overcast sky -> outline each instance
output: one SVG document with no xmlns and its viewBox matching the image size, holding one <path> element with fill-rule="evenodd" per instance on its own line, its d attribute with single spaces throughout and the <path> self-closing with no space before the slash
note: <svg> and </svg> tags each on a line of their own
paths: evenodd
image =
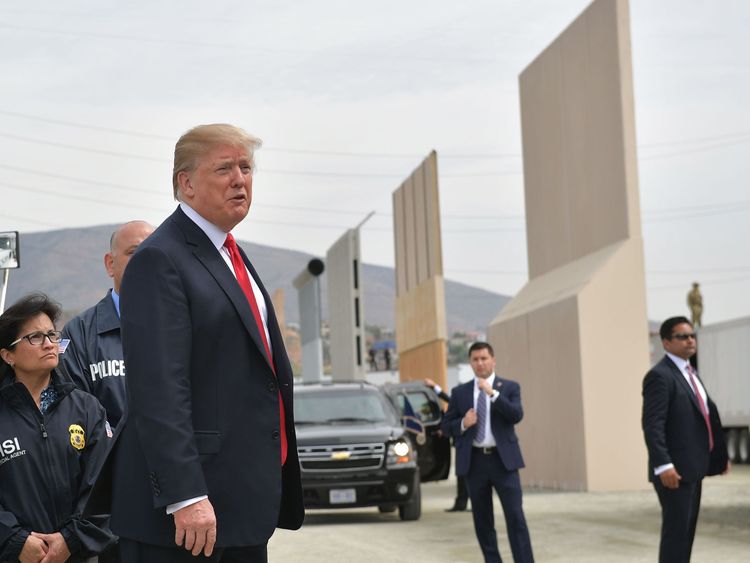
<svg viewBox="0 0 750 563">
<path fill-rule="evenodd" d="M 353 227 L 373 209 L 377 213 L 362 230 L 364 261 L 393 265 L 391 194 L 432 148 L 438 151 L 445 277 L 511 295 L 527 280 L 518 84 L 518 75 L 588 4 L 586 0 L 450 1 L 258 1 L 65 2 L 0 0 L 0 230 L 38 231 L 142 219 L 158 224 L 171 212 L 171 157 L 175 140 L 187 129 L 199 123 L 231 122 L 262 138 L 251 215 L 235 232 L 240 239 L 323 255 L 346 228 Z M 750 314 L 750 195 L 746 186 L 750 164 L 750 47 L 750 4 L 742 1 L 630 0 L 641 203 L 650 318 L 686 313 L 685 296 L 693 279 L 702 282 L 707 323 Z"/>
</svg>

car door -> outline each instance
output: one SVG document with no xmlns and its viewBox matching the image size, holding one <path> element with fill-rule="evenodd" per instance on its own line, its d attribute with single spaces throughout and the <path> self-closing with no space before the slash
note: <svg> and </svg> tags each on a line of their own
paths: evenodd
<svg viewBox="0 0 750 563">
<path fill-rule="evenodd" d="M 414 432 L 420 470 L 420 477 L 422 482 L 446 479 L 449 475 L 451 459 L 451 448 L 449 439 L 442 434 L 440 427 L 442 416 L 442 411 L 439 398 L 433 390 L 419 382 L 408 382 L 410 383 L 387 384 L 384 388 L 388 397 L 400 413 L 405 427 L 409 429 L 420 425 L 409 425 L 409 417 L 417 418 L 423 428 L 424 432 Z"/>
</svg>

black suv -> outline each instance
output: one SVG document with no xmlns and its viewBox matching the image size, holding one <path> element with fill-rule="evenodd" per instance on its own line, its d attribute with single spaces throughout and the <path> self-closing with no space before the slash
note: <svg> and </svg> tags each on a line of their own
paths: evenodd
<svg viewBox="0 0 750 563">
<path fill-rule="evenodd" d="M 295 387 L 294 403 L 298 449 L 305 508 L 344 508 L 376 506 L 384 513 L 398 509 L 401 520 L 418 520 L 421 514 L 420 481 L 444 479 L 448 474 L 450 463 L 450 447 L 447 439 L 439 435 L 440 411 L 437 397 L 431 389 L 413 384 L 398 384 L 379 387 L 365 382 L 301 384 Z"/>
</svg>

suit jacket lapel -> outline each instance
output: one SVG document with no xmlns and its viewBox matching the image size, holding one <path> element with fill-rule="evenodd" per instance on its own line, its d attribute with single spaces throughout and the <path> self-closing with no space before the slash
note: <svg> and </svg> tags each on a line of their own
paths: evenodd
<svg viewBox="0 0 750 563">
<path fill-rule="evenodd" d="M 252 340 L 261 352 L 263 357 L 268 361 L 258 328 L 246 297 L 239 284 L 219 252 L 202 230 L 179 209 L 172 215 L 177 221 L 186 237 L 186 241 L 192 248 L 192 252 L 203 265 L 232 302 Z"/>
<path fill-rule="evenodd" d="M 667 361 L 673 375 L 677 380 L 679 385 L 682 385 L 687 392 L 694 406 L 698 412 L 702 417 L 702 412 L 695 392 L 681 371 L 667 355 L 664 359 Z"/>
<path fill-rule="evenodd" d="M 257 272 L 252 265 L 243 249 L 238 245 L 241 256 L 250 274 L 261 291 L 266 306 L 267 314 L 266 322 L 269 334 L 272 357 L 276 358 L 277 353 L 284 344 L 275 314 L 272 301 Z M 274 366 L 280 365 L 274 358 Z M 262 341 L 260 345 L 262 348 Z"/>
</svg>

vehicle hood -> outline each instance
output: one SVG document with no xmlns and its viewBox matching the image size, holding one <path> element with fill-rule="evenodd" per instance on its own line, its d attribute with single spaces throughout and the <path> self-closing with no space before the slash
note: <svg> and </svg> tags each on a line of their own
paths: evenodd
<svg viewBox="0 0 750 563">
<path fill-rule="evenodd" d="M 340 445 L 358 443 L 367 443 L 384 442 L 401 437 L 404 433 L 403 428 L 385 423 L 367 423 L 363 424 L 302 425 L 296 427 L 297 445 L 302 446 L 331 445 Z"/>
</svg>

